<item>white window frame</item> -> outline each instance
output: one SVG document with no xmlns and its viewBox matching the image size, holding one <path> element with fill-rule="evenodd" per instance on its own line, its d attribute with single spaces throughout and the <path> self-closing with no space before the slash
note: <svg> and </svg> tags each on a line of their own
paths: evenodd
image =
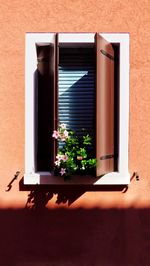
<svg viewBox="0 0 150 266">
<path fill-rule="evenodd" d="M 34 134 L 35 136 L 34 119 L 34 73 L 37 68 L 37 64 L 36 45 L 38 43 L 48 44 L 52 41 L 54 37 L 54 33 L 26 33 L 26 41 L 25 64 L 25 163 L 24 184 L 63 184 L 81 184 L 80 180 L 76 179 L 76 181 L 63 181 L 63 178 L 57 178 L 53 176 L 48 172 L 35 172 L 35 155 Z M 98 33 L 103 37 L 110 43 L 119 43 L 120 47 L 120 56 L 119 99 L 119 149 L 118 172 L 109 173 L 96 180 L 93 185 L 125 185 L 130 183 L 130 175 L 128 171 L 128 147 L 129 125 L 129 33 Z M 63 42 L 67 42 L 67 40 L 74 42 L 81 42 L 83 37 L 83 42 L 87 43 L 94 42 L 95 33 L 60 33 L 59 40 Z M 85 177 L 85 183 L 88 182 Z"/>
</svg>

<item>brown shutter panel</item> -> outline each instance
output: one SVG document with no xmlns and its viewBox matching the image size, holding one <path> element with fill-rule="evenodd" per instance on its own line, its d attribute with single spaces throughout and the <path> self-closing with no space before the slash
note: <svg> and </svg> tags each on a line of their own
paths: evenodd
<svg viewBox="0 0 150 266">
<path fill-rule="evenodd" d="M 58 33 L 56 33 L 55 36 L 55 54 L 54 52 L 55 58 L 54 75 L 54 88 L 53 103 L 54 105 L 53 108 L 54 106 L 53 113 L 54 111 L 53 116 L 53 130 L 57 130 L 58 124 L 58 76 L 59 60 L 59 46 Z M 54 144 L 53 153 L 53 164 L 56 159 L 57 151 L 57 142 L 53 137 L 53 146 Z"/>
<path fill-rule="evenodd" d="M 57 110 L 56 103 L 57 79 L 57 73 L 56 75 L 57 70 L 56 65 L 56 34 L 54 34 L 52 39 L 50 43 L 46 44 L 47 43 L 39 43 L 36 48 L 37 50 L 37 87 L 36 89 L 38 97 L 37 108 L 37 171 L 49 171 L 51 166 L 52 168 L 55 160 L 56 146 L 54 139 L 52 136 L 53 131 L 56 125 Z"/>
<path fill-rule="evenodd" d="M 96 51 L 97 57 L 96 55 L 97 60 L 96 65 L 96 153 L 97 163 L 96 176 L 100 176 L 110 172 L 114 172 L 114 51 L 112 45 L 109 43 L 101 36 L 97 32 L 96 37 Z"/>
</svg>

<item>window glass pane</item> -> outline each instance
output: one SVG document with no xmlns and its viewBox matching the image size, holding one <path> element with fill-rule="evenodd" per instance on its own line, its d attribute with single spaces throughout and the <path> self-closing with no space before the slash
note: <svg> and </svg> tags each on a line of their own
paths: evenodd
<svg viewBox="0 0 150 266">
<path fill-rule="evenodd" d="M 59 71 L 58 86 L 59 90 L 58 97 L 58 116 L 59 122 L 67 124 L 68 129 L 71 129 L 76 131 L 78 135 L 82 135 L 86 130 L 93 138 L 93 155 L 95 158 L 95 48 L 60 48 L 59 55 Z"/>
</svg>

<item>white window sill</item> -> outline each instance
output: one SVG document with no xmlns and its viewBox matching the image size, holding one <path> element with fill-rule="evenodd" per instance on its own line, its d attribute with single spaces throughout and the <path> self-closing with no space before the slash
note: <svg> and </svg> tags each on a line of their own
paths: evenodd
<svg viewBox="0 0 150 266">
<path fill-rule="evenodd" d="M 69 180 L 65 180 L 64 182 L 64 178 L 60 176 L 56 176 L 52 175 L 48 172 L 40 172 L 36 173 L 24 174 L 24 184 L 27 185 L 126 185 L 130 183 L 130 177 L 129 173 L 126 173 L 126 175 L 123 175 L 117 172 L 113 172 L 105 175 L 101 177 L 95 178 L 97 177 L 87 176 L 72 176 Z"/>
</svg>

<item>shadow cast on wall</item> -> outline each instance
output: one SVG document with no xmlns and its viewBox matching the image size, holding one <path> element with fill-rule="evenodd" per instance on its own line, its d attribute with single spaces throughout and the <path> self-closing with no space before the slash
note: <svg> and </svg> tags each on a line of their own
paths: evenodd
<svg viewBox="0 0 150 266">
<path fill-rule="evenodd" d="M 85 193 L 89 191 L 122 191 L 124 194 L 127 190 L 129 186 L 123 185 L 105 185 L 101 186 L 85 185 L 42 185 L 24 185 L 23 182 L 23 178 L 22 178 L 19 183 L 19 190 L 22 191 L 29 191 L 28 198 L 26 204 L 26 208 L 37 209 L 44 209 L 49 201 L 53 199 L 54 195 L 57 198 L 55 203 L 58 204 L 66 204 L 69 206 Z"/>
<path fill-rule="evenodd" d="M 19 182 L 19 191 L 30 191 L 28 195 L 27 201 L 26 204 L 25 208 L 38 209 L 44 209 L 49 201 L 53 198 L 54 195 L 58 195 L 57 196 L 56 204 L 67 203 L 68 205 L 69 206 L 85 193 L 89 191 L 120 191 L 123 193 L 127 192 L 129 186 L 125 185 L 111 185 L 95 186 L 88 184 L 90 185 L 52 185 L 24 185 L 23 178 L 24 177 L 22 177 Z M 8 192 L 11 190 L 13 183 L 17 180 L 20 173 L 20 171 L 16 171 L 13 178 L 11 180 L 7 186 L 5 191 Z M 133 173 L 130 179 L 132 181 L 135 177 L 138 182 L 140 180 L 139 175 L 137 172 L 133 172 Z"/>
</svg>

